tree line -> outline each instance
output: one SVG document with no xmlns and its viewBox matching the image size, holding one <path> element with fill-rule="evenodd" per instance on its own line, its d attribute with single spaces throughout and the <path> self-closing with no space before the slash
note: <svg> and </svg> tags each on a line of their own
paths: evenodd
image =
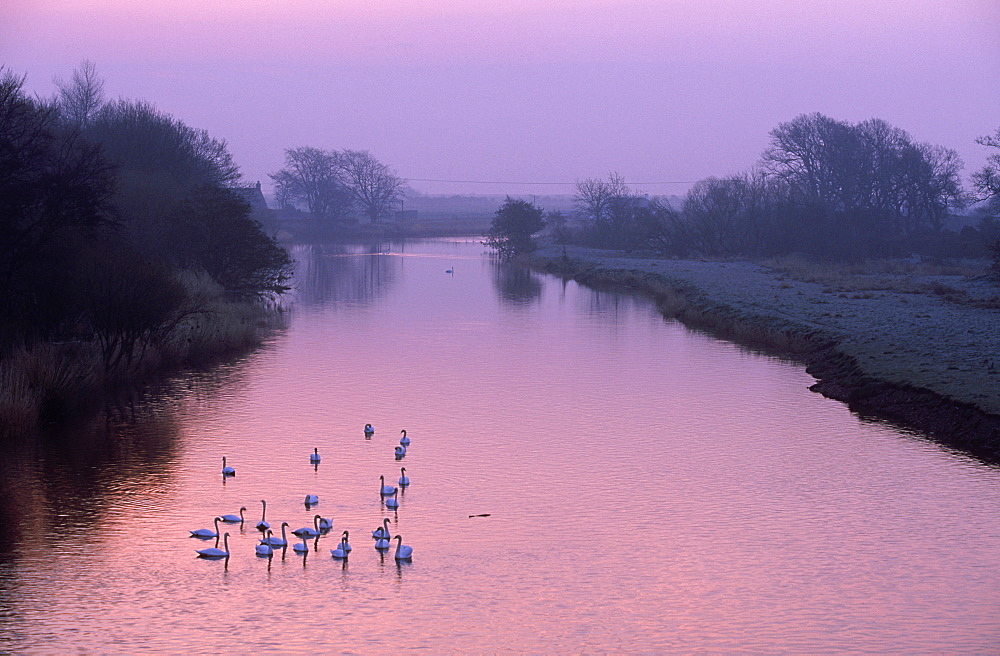
<svg viewBox="0 0 1000 656">
<path fill-rule="evenodd" d="M 991 155 L 986 166 L 972 175 L 973 190 L 964 189 L 961 180 L 961 162 L 954 150 L 914 141 L 908 133 L 877 118 L 852 124 L 816 113 L 799 116 L 771 130 L 769 146 L 751 171 L 723 178 L 710 177 L 694 184 L 678 204 L 638 194 L 615 172 L 606 179 L 586 179 L 576 184 L 576 225 L 558 211 L 545 214 L 545 222 L 556 241 L 627 250 L 653 250 L 676 256 L 753 257 L 801 253 L 822 258 L 852 259 L 924 252 L 949 255 L 980 254 L 993 247 L 1000 263 L 1000 154 Z M 981 200 L 979 226 L 960 235 L 941 230 L 949 214 Z M 493 226 L 502 234 L 512 206 L 505 204 Z M 979 138 L 980 145 L 1000 149 L 1000 128 L 995 135 Z M 532 248 L 521 239 L 521 250 Z"/>
<path fill-rule="evenodd" d="M 355 211 L 359 211 L 373 224 L 378 223 L 391 213 L 395 203 L 399 200 L 404 182 L 393 170 L 377 159 L 368 150 L 326 150 L 313 147 L 299 147 L 285 149 L 285 166 L 270 176 L 274 184 L 275 196 L 279 207 L 286 208 L 304 205 L 315 219 L 329 227 L 342 223 Z"/>
<path fill-rule="evenodd" d="M 179 326 L 195 327 L 218 297 L 256 299 L 282 293 L 291 274 L 291 259 L 285 250 L 252 218 L 250 206 L 233 190 L 241 184 L 240 171 L 224 142 L 139 100 L 107 100 L 93 64 L 85 61 L 68 81 L 56 80 L 57 94 L 50 98 L 30 97 L 24 90 L 25 78 L 0 67 L 0 357 L 41 342 L 85 342 L 98 344 L 105 368 L 127 367 L 158 343 L 175 335 Z"/>
</svg>

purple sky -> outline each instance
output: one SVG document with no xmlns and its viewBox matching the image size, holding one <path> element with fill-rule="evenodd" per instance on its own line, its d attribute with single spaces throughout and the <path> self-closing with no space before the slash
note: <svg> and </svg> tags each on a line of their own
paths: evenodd
<svg viewBox="0 0 1000 656">
<path fill-rule="evenodd" d="M 851 122 L 879 116 L 921 140 L 957 149 L 965 161 L 967 174 L 984 163 L 987 152 L 973 140 L 1000 127 L 1000 0 L 570 0 L 435 0 L 4 0 L 0 20 L 0 64 L 28 76 L 29 90 L 50 96 L 53 76 L 68 77 L 84 58 L 95 62 L 111 97 L 143 98 L 192 125 L 227 140 L 247 179 L 269 185 L 267 174 L 281 167 L 285 147 L 366 148 L 408 179 L 569 182 L 617 171 L 631 182 L 681 182 L 748 169 L 767 145 L 769 129 L 800 114 L 817 111 Z M 573 193 L 573 184 L 540 186 L 414 182 L 412 187 L 430 193 Z M 687 184 L 638 185 L 650 194 L 683 193 Z"/>
</svg>

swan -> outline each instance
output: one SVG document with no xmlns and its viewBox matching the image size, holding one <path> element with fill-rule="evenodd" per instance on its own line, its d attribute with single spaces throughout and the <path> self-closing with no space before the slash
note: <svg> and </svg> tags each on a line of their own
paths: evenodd
<svg viewBox="0 0 1000 656">
<path fill-rule="evenodd" d="M 395 491 L 392 496 L 388 496 L 384 498 L 385 506 L 391 509 L 395 509 L 399 507 L 399 503 L 395 496 Z"/>
<path fill-rule="evenodd" d="M 309 549 L 308 545 L 306 541 L 306 537 L 302 536 L 302 543 L 295 543 L 293 546 L 293 550 L 297 553 L 308 553 Z"/>
<path fill-rule="evenodd" d="M 396 458 L 402 458 L 406 453 L 406 447 L 401 445 L 395 447 L 395 454 Z"/>
<path fill-rule="evenodd" d="M 385 485 L 385 481 L 384 476 L 380 476 L 380 480 L 381 484 L 380 488 L 382 496 L 388 496 L 396 493 L 397 487 L 389 485 Z"/>
<path fill-rule="evenodd" d="M 273 548 L 268 541 L 270 540 L 272 531 L 269 528 L 266 532 L 266 536 L 263 541 L 255 546 L 256 554 L 262 556 L 269 556 L 273 555 Z"/>
<path fill-rule="evenodd" d="M 333 526 L 333 520 L 327 518 L 319 517 L 318 527 L 321 532 L 329 531 Z"/>
<path fill-rule="evenodd" d="M 270 524 L 265 520 L 266 510 L 266 501 L 261 499 L 262 507 L 262 516 L 261 520 L 257 523 L 256 528 L 259 530 L 263 531 L 270 528 Z"/>
<path fill-rule="evenodd" d="M 454 268 L 455 267 L 451 266 L 453 267 L 448 269 L 444 272 L 448 274 L 453 274 L 454 272 Z"/>
<path fill-rule="evenodd" d="M 219 534 L 219 530 L 218 525 L 220 521 L 222 521 L 220 517 L 216 517 L 214 520 L 215 531 L 208 529 L 199 529 L 190 531 L 192 537 L 203 538 L 218 538 Z"/>
<path fill-rule="evenodd" d="M 401 431 L 402 435 L 400 442 L 401 445 L 406 446 L 410 444 L 410 438 L 408 438 L 406 434 L 406 430 L 405 429 Z"/>
<path fill-rule="evenodd" d="M 370 424 L 366 424 L 364 428 L 364 432 L 366 435 L 370 435 L 374 433 L 375 432 L 373 426 Z"/>
<path fill-rule="evenodd" d="M 375 549 L 380 550 L 385 550 L 389 549 L 390 545 L 389 539 L 385 538 L 378 538 L 375 543 Z"/>
<path fill-rule="evenodd" d="M 243 513 L 248 509 L 245 507 L 240 507 L 238 515 L 233 514 L 229 514 L 221 515 L 220 519 L 224 522 L 231 523 L 244 523 L 244 518 Z"/>
<path fill-rule="evenodd" d="M 318 504 L 319 500 L 318 495 L 308 494 L 305 497 L 305 504 L 308 506 Z"/>
<path fill-rule="evenodd" d="M 228 532 L 224 534 L 224 546 L 222 549 L 215 547 L 213 547 L 201 550 L 197 550 L 199 557 L 208 558 L 229 558 L 228 540 L 229 534 Z"/>
<path fill-rule="evenodd" d="M 314 515 L 314 527 L 304 527 L 292 531 L 293 534 L 300 537 L 315 537 L 320 535 L 319 522 L 322 516 L 318 515 Z"/>
<path fill-rule="evenodd" d="M 260 540 L 260 544 L 267 544 L 273 547 L 287 547 L 287 538 L 285 528 L 289 525 L 286 521 L 281 524 L 282 537 L 280 538 L 269 536 Z"/>
<path fill-rule="evenodd" d="M 395 555 L 395 560 L 412 560 L 412 547 L 402 544 L 402 539 L 401 535 L 397 535 L 392 539 L 398 540 Z"/>
<path fill-rule="evenodd" d="M 406 470 L 404 466 L 401 470 L 401 475 L 397 483 L 401 486 L 408 486 L 410 483 L 409 477 L 405 474 Z"/>
<path fill-rule="evenodd" d="M 235 469 L 226 465 L 226 458 L 224 455 L 222 459 L 223 464 L 221 472 L 225 476 L 232 476 L 236 474 Z"/>
<path fill-rule="evenodd" d="M 352 548 L 348 542 L 349 532 L 345 530 L 342 535 L 342 540 L 336 549 L 331 550 L 332 557 L 338 559 L 347 559 L 348 555 Z"/>
<path fill-rule="evenodd" d="M 313 463 L 317 463 L 321 462 L 321 457 L 318 453 L 318 448 L 314 448 L 314 453 L 310 455 L 310 462 Z"/>
<path fill-rule="evenodd" d="M 389 519 L 384 517 L 383 521 L 383 525 L 379 527 L 372 532 L 372 537 L 377 539 L 381 539 L 383 538 L 388 539 L 392 536 L 389 530 Z"/>
</svg>

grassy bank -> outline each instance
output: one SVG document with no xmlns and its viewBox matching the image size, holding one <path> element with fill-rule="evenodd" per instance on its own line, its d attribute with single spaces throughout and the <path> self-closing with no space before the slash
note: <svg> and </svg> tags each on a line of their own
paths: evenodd
<svg viewBox="0 0 1000 656">
<path fill-rule="evenodd" d="M 199 304 L 167 332 L 146 344 L 132 362 L 106 368 L 100 344 L 94 338 L 55 343 L 39 343 L 19 347 L 3 355 L 0 368 L 0 440 L 33 433 L 45 425 L 67 423 L 93 415 L 108 401 L 131 395 L 148 383 L 185 368 L 199 368 L 228 357 L 247 352 L 260 344 L 269 331 L 280 324 L 282 317 L 279 311 L 256 302 L 243 302 L 226 298 L 219 287 L 203 278 L 188 280 L 189 290 Z"/>
<path fill-rule="evenodd" d="M 905 367 L 892 376 L 879 375 L 879 368 L 866 361 L 864 367 L 858 362 L 856 344 L 873 340 L 865 330 L 821 320 L 841 315 L 832 309 L 819 314 L 815 309 L 835 304 L 827 298 L 847 303 L 869 303 L 870 332 L 894 330 L 896 326 L 879 325 L 880 315 L 874 308 L 907 301 L 907 297 L 917 293 L 934 297 L 935 301 L 987 312 L 996 307 L 989 299 L 976 299 L 959 290 L 928 288 L 910 278 L 898 278 L 899 271 L 811 271 L 824 278 L 814 282 L 823 292 L 803 297 L 798 309 L 775 311 L 778 297 L 803 293 L 784 279 L 791 275 L 806 277 L 805 265 L 792 263 L 798 270 L 776 268 L 770 278 L 771 288 L 755 295 L 755 303 L 743 303 L 734 296 L 719 293 L 720 283 L 700 284 L 697 276 L 678 274 L 669 261 L 621 257 L 615 260 L 573 250 L 573 256 L 561 255 L 551 248 L 531 258 L 527 264 L 539 270 L 565 277 L 595 288 L 632 290 L 650 296 L 664 316 L 682 321 L 685 325 L 757 350 L 801 361 L 817 380 L 813 390 L 845 403 L 861 416 L 885 420 L 916 431 L 989 462 L 1000 463 L 1000 417 L 977 405 L 912 382 Z M 982 384 L 969 379 L 962 390 L 970 399 L 980 396 Z M 883 290 L 889 283 L 907 288 L 871 295 L 863 288 Z M 703 269 L 735 267 L 734 263 L 698 263 Z M 741 293 L 748 296 L 754 282 L 740 277 Z"/>
</svg>

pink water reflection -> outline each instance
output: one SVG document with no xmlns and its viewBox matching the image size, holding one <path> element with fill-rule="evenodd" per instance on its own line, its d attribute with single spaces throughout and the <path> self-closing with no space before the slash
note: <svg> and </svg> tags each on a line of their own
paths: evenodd
<svg viewBox="0 0 1000 656">
<path fill-rule="evenodd" d="M 982 653 L 995 649 L 999 633 L 1000 551 L 996 547 L 999 472 L 885 426 L 860 422 L 840 405 L 808 392 L 809 377 L 796 365 L 750 354 L 663 321 L 647 303 L 533 275 L 527 279 L 498 272 L 476 243 L 423 242 L 355 255 L 325 248 L 297 252 L 305 273 L 289 327 L 264 350 L 238 363 L 179 381 L 158 415 L 170 418 L 135 428 L 130 448 L 89 465 L 100 485 L 71 486 L 28 466 L 18 469 L 18 510 L 26 525 L 0 575 L 0 649 L 112 651 L 320 650 L 369 653 L 403 649 L 474 652 L 680 651 Z M 260 499 L 267 499 L 271 525 L 305 526 L 316 512 L 335 521 L 304 558 L 289 550 L 269 560 L 254 556 Z M 232 555 L 227 563 L 197 560 L 187 532 L 244 505 L 250 522 L 228 526 Z M 412 564 L 376 552 L 369 534 L 385 519 L 415 549 Z M 394 481 L 402 465 L 412 479 L 395 512 L 384 508 L 378 476 Z M 329 557 L 343 529 L 355 547 L 346 563 Z M 141 447 L 163 431 L 170 437 L 165 454 Z M 412 441 L 402 462 L 392 456 L 403 427 Z M 217 470 L 224 453 L 238 474 L 224 481 Z M 18 462 L 37 462 L 53 455 L 20 454 Z M 318 494 L 319 505 L 305 509 L 304 494 Z M 314 447 L 324 456 L 317 468 L 308 463 Z M 370 440 L 361 432 L 366 422 L 377 428 Z"/>
</svg>

